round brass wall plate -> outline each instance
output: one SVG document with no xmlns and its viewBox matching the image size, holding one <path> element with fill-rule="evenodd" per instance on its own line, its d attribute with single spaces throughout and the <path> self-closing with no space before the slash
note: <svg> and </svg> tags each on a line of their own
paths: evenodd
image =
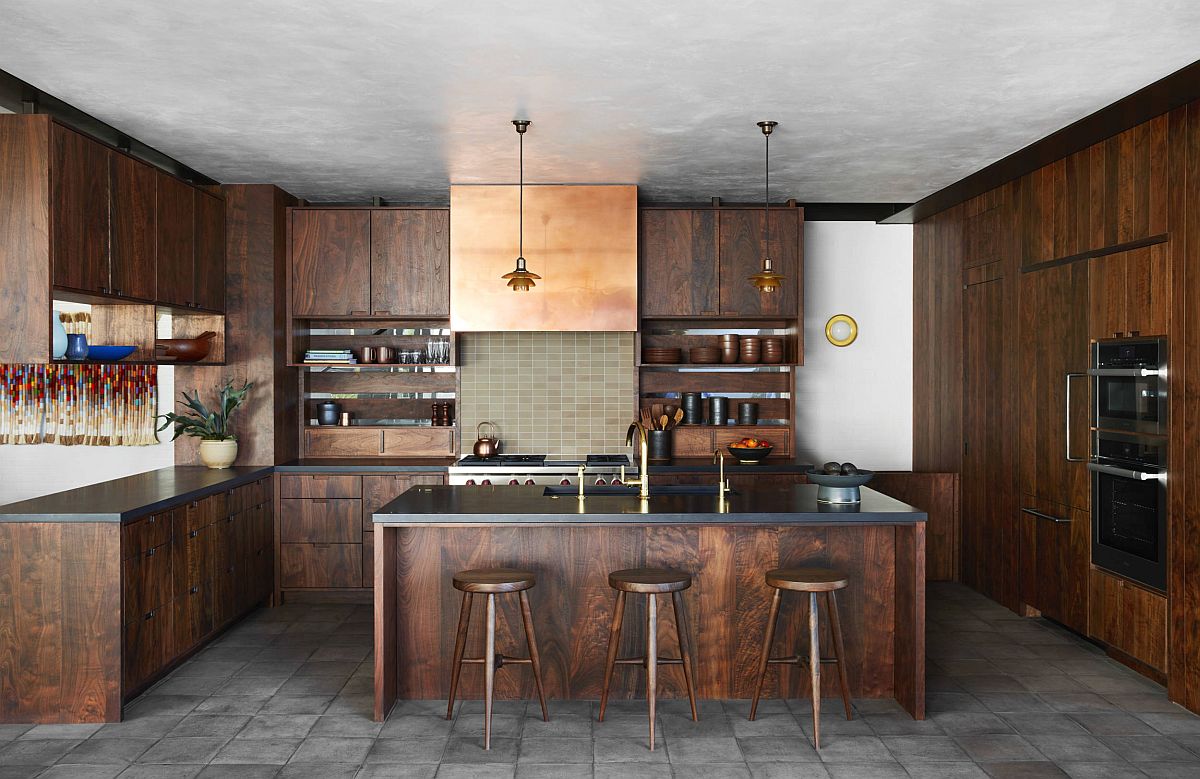
<svg viewBox="0 0 1200 779">
<path fill-rule="evenodd" d="M 858 327 L 856 321 L 848 315 L 838 314 L 833 316 L 827 321 L 825 329 L 826 338 L 833 346 L 844 347 L 850 345 L 856 340 L 858 333 Z"/>
</svg>

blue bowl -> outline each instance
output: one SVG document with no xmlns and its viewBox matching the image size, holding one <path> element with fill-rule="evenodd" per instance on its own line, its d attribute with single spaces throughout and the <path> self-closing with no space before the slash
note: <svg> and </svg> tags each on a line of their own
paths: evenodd
<svg viewBox="0 0 1200 779">
<path fill-rule="evenodd" d="M 107 346 L 89 345 L 87 359 L 95 361 L 118 361 L 123 359 L 131 354 L 136 350 L 137 346 Z"/>
</svg>

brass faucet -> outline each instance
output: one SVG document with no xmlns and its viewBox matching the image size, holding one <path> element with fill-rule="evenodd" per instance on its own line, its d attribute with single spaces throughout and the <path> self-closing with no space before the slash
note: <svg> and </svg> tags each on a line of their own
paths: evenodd
<svg viewBox="0 0 1200 779">
<path fill-rule="evenodd" d="M 627 431 L 626 445 L 633 446 L 635 432 L 639 437 L 639 447 L 638 458 L 639 478 L 635 480 L 627 480 L 622 469 L 621 479 L 624 484 L 632 486 L 636 484 L 639 488 L 639 497 L 645 499 L 649 497 L 648 452 L 648 437 L 645 429 L 640 423 L 636 422 L 631 423 Z"/>
<path fill-rule="evenodd" d="M 724 472 L 725 453 L 719 448 L 714 450 L 713 460 L 714 464 L 719 464 L 719 473 L 718 490 L 719 502 L 723 511 L 727 493 L 732 491 L 725 477 Z"/>
<path fill-rule="evenodd" d="M 585 499 L 585 488 L 584 484 L 585 474 L 585 465 L 581 464 L 578 468 L 577 477 L 578 475 L 578 500 L 582 503 Z"/>
</svg>

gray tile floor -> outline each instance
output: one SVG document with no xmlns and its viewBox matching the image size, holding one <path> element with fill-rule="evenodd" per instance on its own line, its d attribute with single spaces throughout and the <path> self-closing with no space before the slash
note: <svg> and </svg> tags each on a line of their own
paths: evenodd
<svg viewBox="0 0 1200 779">
<path fill-rule="evenodd" d="M 257 612 L 135 702 L 125 723 L 101 726 L 0 726 L 0 777 L 427 777 L 556 777 L 790 777 L 1188 777 L 1200 777 L 1200 719 L 1167 701 L 1163 689 L 1113 662 L 1089 644 L 1045 621 L 1022 619 L 961 586 L 933 584 L 928 592 L 929 720 L 914 722 L 892 702 L 859 700 L 853 722 L 837 716 L 837 701 L 828 701 L 821 754 L 810 748 L 806 701 L 766 701 L 757 722 L 746 721 L 747 702 L 705 702 L 700 723 L 691 722 L 681 701 L 662 705 L 659 749 L 647 750 L 642 702 L 618 702 L 604 724 L 595 722 L 593 702 L 552 702 L 550 723 L 541 722 L 535 704 L 498 703 L 492 752 L 481 751 L 481 704 L 467 701 L 451 723 L 441 718 L 443 703 L 404 702 L 384 725 L 371 722 L 370 607 L 292 605 Z"/>
</svg>

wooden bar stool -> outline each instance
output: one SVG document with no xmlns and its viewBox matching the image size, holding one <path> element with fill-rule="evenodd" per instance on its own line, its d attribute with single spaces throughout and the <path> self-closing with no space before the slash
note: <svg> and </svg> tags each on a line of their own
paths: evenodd
<svg viewBox="0 0 1200 779">
<path fill-rule="evenodd" d="M 820 704 L 821 698 L 820 667 L 822 663 L 836 663 L 847 720 L 852 719 L 851 703 L 844 661 L 844 649 L 836 600 L 836 590 L 845 588 L 848 584 L 846 576 L 838 571 L 822 568 L 788 568 L 771 570 L 766 573 L 766 583 L 775 590 L 769 611 L 756 688 L 749 716 L 750 721 L 754 720 L 769 663 L 783 663 L 809 666 L 811 676 L 814 746 L 820 749 Z M 770 656 L 783 590 L 809 593 L 809 656 L 806 660 L 800 656 L 774 658 Z M 831 659 L 820 657 L 818 609 L 817 595 L 823 593 L 829 618 L 835 657 Z"/>
<path fill-rule="evenodd" d="M 446 719 L 452 719 L 456 694 L 463 663 L 483 664 L 485 672 L 484 750 L 490 750 L 490 741 L 495 671 L 507 664 L 530 664 L 532 668 L 544 720 L 548 722 L 548 712 L 541 677 L 540 660 L 529 602 L 525 591 L 536 585 L 536 578 L 532 572 L 510 569 L 475 569 L 456 573 L 453 578 L 453 586 L 464 593 L 461 606 L 454 652 L 447 714 Z M 529 658 L 514 658 L 495 652 L 496 611 L 495 604 L 496 594 L 518 593 L 529 652 Z M 475 594 L 486 594 L 486 636 L 484 657 L 464 659 L 470 617 Z"/>
<path fill-rule="evenodd" d="M 695 692 L 692 657 L 681 592 L 691 586 L 691 576 L 686 573 L 661 569 L 644 568 L 615 571 L 609 574 L 609 585 L 618 591 L 610 633 L 605 672 L 598 721 L 604 720 L 611 679 L 616 664 L 638 664 L 646 668 L 649 723 L 650 750 L 654 751 L 655 731 L 657 668 L 659 664 L 682 665 L 691 708 L 692 720 L 698 720 Z M 646 651 L 643 656 L 628 658 L 616 658 L 619 643 L 627 593 L 647 594 L 647 622 Z M 657 594 L 671 594 L 681 658 L 658 658 L 657 637 Z"/>
</svg>

